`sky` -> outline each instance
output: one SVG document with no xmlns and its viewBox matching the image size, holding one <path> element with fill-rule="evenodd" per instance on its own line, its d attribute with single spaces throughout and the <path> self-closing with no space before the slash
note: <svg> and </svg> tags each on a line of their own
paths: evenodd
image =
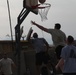
<svg viewBox="0 0 76 75">
<path fill-rule="evenodd" d="M 49 44 L 53 44 L 52 43 L 51 35 L 41 30 L 35 26 L 31 25 L 31 20 L 36 22 L 41 25 L 47 28 L 54 28 L 55 23 L 60 23 L 62 27 L 61 26 L 61 30 L 65 32 L 66 36 L 71 35 L 76 39 L 76 31 L 75 33 L 76 29 L 76 20 L 75 22 L 76 18 L 76 0 L 46 0 L 46 3 L 50 3 L 51 5 L 51 6 L 48 12 L 47 16 L 48 20 L 42 22 L 41 19 L 40 15 L 39 14 L 37 15 L 31 12 L 30 12 L 21 25 L 22 26 L 24 26 L 23 30 L 25 31 L 23 32 L 22 36 L 27 36 L 28 32 L 31 26 L 33 30 L 38 33 L 39 37 L 43 37 L 47 40 Z M 11 39 L 10 25 L 9 22 L 8 10 L 7 5 L 7 0 L 0 0 L 0 40 L 4 40 Z M 21 11 L 23 7 L 23 0 L 8 0 L 9 2 L 10 10 L 11 20 L 12 30 L 13 38 L 14 40 L 15 31 L 15 27 L 17 24 L 17 18 Z M 8 35 L 10 36 L 7 36 Z"/>
</svg>

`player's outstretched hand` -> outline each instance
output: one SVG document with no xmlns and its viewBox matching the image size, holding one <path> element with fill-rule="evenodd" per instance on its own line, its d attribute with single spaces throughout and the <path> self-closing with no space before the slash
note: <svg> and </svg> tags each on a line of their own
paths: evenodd
<svg viewBox="0 0 76 75">
<path fill-rule="evenodd" d="M 38 24 L 33 21 L 31 21 L 32 25 L 36 25 Z"/>
</svg>

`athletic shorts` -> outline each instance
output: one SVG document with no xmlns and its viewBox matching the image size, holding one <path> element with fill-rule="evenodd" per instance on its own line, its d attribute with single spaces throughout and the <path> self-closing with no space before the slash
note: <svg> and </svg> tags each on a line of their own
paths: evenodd
<svg viewBox="0 0 76 75">
<path fill-rule="evenodd" d="M 60 46 L 57 46 L 55 50 L 57 58 L 58 59 L 60 59 L 61 51 L 64 46 L 58 45 Z"/>
<path fill-rule="evenodd" d="M 47 54 L 44 52 L 39 52 L 41 53 L 36 53 L 36 65 L 42 65 L 42 63 L 47 64 L 50 59 L 50 58 L 49 54 Z"/>
</svg>

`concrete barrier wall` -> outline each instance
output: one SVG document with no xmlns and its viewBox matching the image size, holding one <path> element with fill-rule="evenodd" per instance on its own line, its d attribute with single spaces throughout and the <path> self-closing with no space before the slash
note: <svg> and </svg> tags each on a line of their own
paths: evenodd
<svg viewBox="0 0 76 75">
<path fill-rule="evenodd" d="M 22 42 L 22 45 L 21 45 L 23 49 L 21 51 L 21 61 L 20 59 L 21 63 L 21 75 L 27 75 L 26 72 L 27 74 L 27 69 L 29 69 L 31 75 L 36 75 L 36 71 L 35 60 L 35 51 L 34 50 L 28 42 Z M 18 57 L 16 56 L 14 56 L 15 47 L 15 43 L 13 44 L 14 46 L 14 50 L 12 50 L 12 43 L 7 41 L 8 42 L 2 42 L 1 40 L 0 45 L 0 53 L 3 52 L 6 52 L 4 51 L 8 52 L 8 57 L 9 57 L 14 61 L 16 65 L 18 64 Z M 57 61 L 54 49 L 54 47 L 50 48 L 49 47 L 49 52 L 48 52 L 54 63 L 58 62 Z M 14 75 L 17 75 L 18 72 L 17 69 L 13 69 L 13 71 Z M 2 57 L 2 55 L 0 54 L 0 60 Z M 19 66 L 17 66 L 17 67 L 18 67 Z"/>
<path fill-rule="evenodd" d="M 25 66 L 25 68 L 24 67 L 22 67 L 22 69 L 20 70 L 25 71 L 26 73 L 27 69 L 29 69 L 31 75 L 36 75 L 36 66 L 35 66 L 35 51 L 34 50 L 28 50 L 29 51 L 23 52 L 21 53 L 21 62 L 22 62 L 21 66 Z M 52 62 L 55 64 L 57 63 L 57 58 L 56 58 L 55 52 L 54 52 L 54 48 L 49 49 L 49 52 L 48 52 L 52 60 Z M 24 55 L 24 56 L 23 55 Z M 24 58 L 24 59 L 23 58 Z M 23 59 L 23 60 L 22 59 Z M 23 63 L 24 62 L 24 63 Z M 24 72 L 23 72 L 24 73 Z M 22 74 L 21 74 L 22 75 Z"/>
</svg>

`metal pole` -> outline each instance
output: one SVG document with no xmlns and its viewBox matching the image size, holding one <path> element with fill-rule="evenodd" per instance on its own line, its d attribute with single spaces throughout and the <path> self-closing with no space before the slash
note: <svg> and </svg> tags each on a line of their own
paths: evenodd
<svg viewBox="0 0 76 75">
<path fill-rule="evenodd" d="M 10 25 L 11 37 L 12 42 L 13 40 L 12 29 L 11 18 L 10 12 L 9 1 L 7 0 L 7 5 L 8 9 L 9 21 Z"/>
<path fill-rule="evenodd" d="M 16 55 L 18 55 L 18 73 L 16 74 L 21 75 L 21 48 L 20 37 L 21 39 L 20 34 L 20 26 L 21 24 L 29 13 L 31 11 L 26 9 L 24 12 L 22 11 L 25 9 L 23 8 L 20 14 L 17 19 L 17 24 L 15 28 L 15 33 L 16 45 Z M 25 13 L 23 14 L 21 13 Z M 22 18 L 21 19 L 21 17 L 22 17 Z"/>
</svg>

